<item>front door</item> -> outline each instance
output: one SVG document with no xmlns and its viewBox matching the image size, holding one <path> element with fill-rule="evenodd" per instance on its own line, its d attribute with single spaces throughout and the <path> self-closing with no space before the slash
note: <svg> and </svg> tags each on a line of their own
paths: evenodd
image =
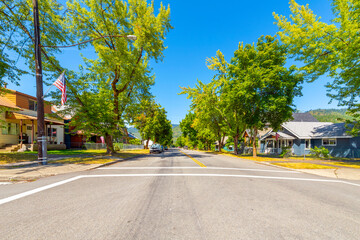
<svg viewBox="0 0 360 240">
<path fill-rule="evenodd" d="M 27 124 L 26 126 L 26 130 L 25 133 L 27 134 L 28 138 L 28 142 L 29 144 L 32 143 L 32 126 L 31 124 Z"/>
</svg>

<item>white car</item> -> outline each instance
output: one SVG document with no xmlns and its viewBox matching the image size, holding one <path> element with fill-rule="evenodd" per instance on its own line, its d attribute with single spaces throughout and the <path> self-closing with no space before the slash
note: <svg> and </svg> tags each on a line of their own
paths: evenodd
<svg viewBox="0 0 360 240">
<path fill-rule="evenodd" d="M 152 146 L 151 144 L 150 150 L 150 154 L 152 153 L 159 152 L 159 153 L 163 152 L 162 147 L 160 144 L 153 144 Z"/>
</svg>

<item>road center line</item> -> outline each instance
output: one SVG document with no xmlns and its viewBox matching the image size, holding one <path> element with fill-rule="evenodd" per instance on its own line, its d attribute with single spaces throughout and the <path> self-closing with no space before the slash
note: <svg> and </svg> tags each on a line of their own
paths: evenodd
<svg viewBox="0 0 360 240">
<path fill-rule="evenodd" d="M 339 180 L 318 179 L 302 178 L 281 177 L 265 176 L 243 175 L 237 175 L 215 174 L 111 174 L 107 175 L 82 175 L 65 180 L 38 188 L 22 193 L 9 197 L 0 200 L 0 205 L 34 194 L 39 192 L 59 186 L 82 178 L 89 178 L 112 177 L 160 177 L 158 176 L 165 177 L 175 177 L 179 176 L 198 177 L 223 177 L 244 178 L 263 179 L 282 180 L 301 181 L 318 182 L 341 183 L 358 187 L 360 187 L 360 184 L 357 184 L 345 181 Z"/>
<path fill-rule="evenodd" d="M 143 170 L 162 169 L 194 169 L 213 170 L 226 170 L 245 171 L 264 172 L 284 173 L 293 173 L 297 174 L 301 172 L 292 171 L 288 170 L 289 171 L 281 170 L 274 170 L 254 169 L 234 168 L 213 167 L 208 167 L 204 168 L 200 167 L 100 167 L 102 168 L 98 168 L 98 170 Z"/>
<path fill-rule="evenodd" d="M 203 167 L 207 168 L 206 167 L 203 163 L 202 163 L 189 155 L 179 150 L 179 152 L 183 153 L 185 155 L 191 159 L 200 166 Z"/>
</svg>

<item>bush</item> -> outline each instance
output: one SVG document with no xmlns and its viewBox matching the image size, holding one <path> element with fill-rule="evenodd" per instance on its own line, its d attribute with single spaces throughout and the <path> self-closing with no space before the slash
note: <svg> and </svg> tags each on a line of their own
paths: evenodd
<svg viewBox="0 0 360 240">
<path fill-rule="evenodd" d="M 282 150 L 281 154 L 279 156 L 283 158 L 288 157 L 290 157 L 292 153 L 291 148 L 292 147 L 283 147 Z"/>
<path fill-rule="evenodd" d="M 116 151 L 120 151 L 123 147 L 123 143 L 114 143 L 113 146 L 114 146 L 114 150 Z"/>
<path fill-rule="evenodd" d="M 199 142 L 197 146 L 197 149 L 202 150 L 204 150 L 205 146 L 202 142 Z"/>
<path fill-rule="evenodd" d="M 329 157 L 329 150 L 326 148 L 322 146 L 323 147 L 319 148 L 315 146 L 313 149 L 310 149 L 311 156 L 312 155 L 316 157 L 320 157 L 327 158 Z"/>
</svg>

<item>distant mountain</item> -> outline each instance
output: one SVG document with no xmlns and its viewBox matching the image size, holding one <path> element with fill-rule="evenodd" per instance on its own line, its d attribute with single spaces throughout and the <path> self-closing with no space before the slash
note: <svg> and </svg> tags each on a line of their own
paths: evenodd
<svg viewBox="0 0 360 240">
<path fill-rule="evenodd" d="M 181 136 L 182 132 L 180 127 L 179 124 L 172 124 L 173 136 L 173 142 L 175 143 L 177 138 L 180 136 Z"/>
<path fill-rule="evenodd" d="M 174 143 L 178 137 L 182 134 L 179 124 L 172 124 L 173 136 L 173 137 Z M 141 139 L 141 136 L 138 130 L 139 129 L 133 128 L 135 127 L 130 127 L 129 129 L 128 127 L 128 132 L 132 133 L 133 135 L 140 139 Z"/>
<path fill-rule="evenodd" d="M 312 110 L 308 111 L 309 113 L 315 117 L 318 121 L 323 122 L 331 122 L 336 123 L 343 122 L 346 120 L 351 120 L 351 117 L 347 115 L 346 114 L 346 109 L 315 109 L 317 110 Z"/>
<path fill-rule="evenodd" d="M 133 128 L 135 127 L 131 127 L 127 129 L 128 131 L 129 132 L 133 134 L 136 138 L 141 139 L 141 136 L 138 130 L 139 129 Z"/>
</svg>

